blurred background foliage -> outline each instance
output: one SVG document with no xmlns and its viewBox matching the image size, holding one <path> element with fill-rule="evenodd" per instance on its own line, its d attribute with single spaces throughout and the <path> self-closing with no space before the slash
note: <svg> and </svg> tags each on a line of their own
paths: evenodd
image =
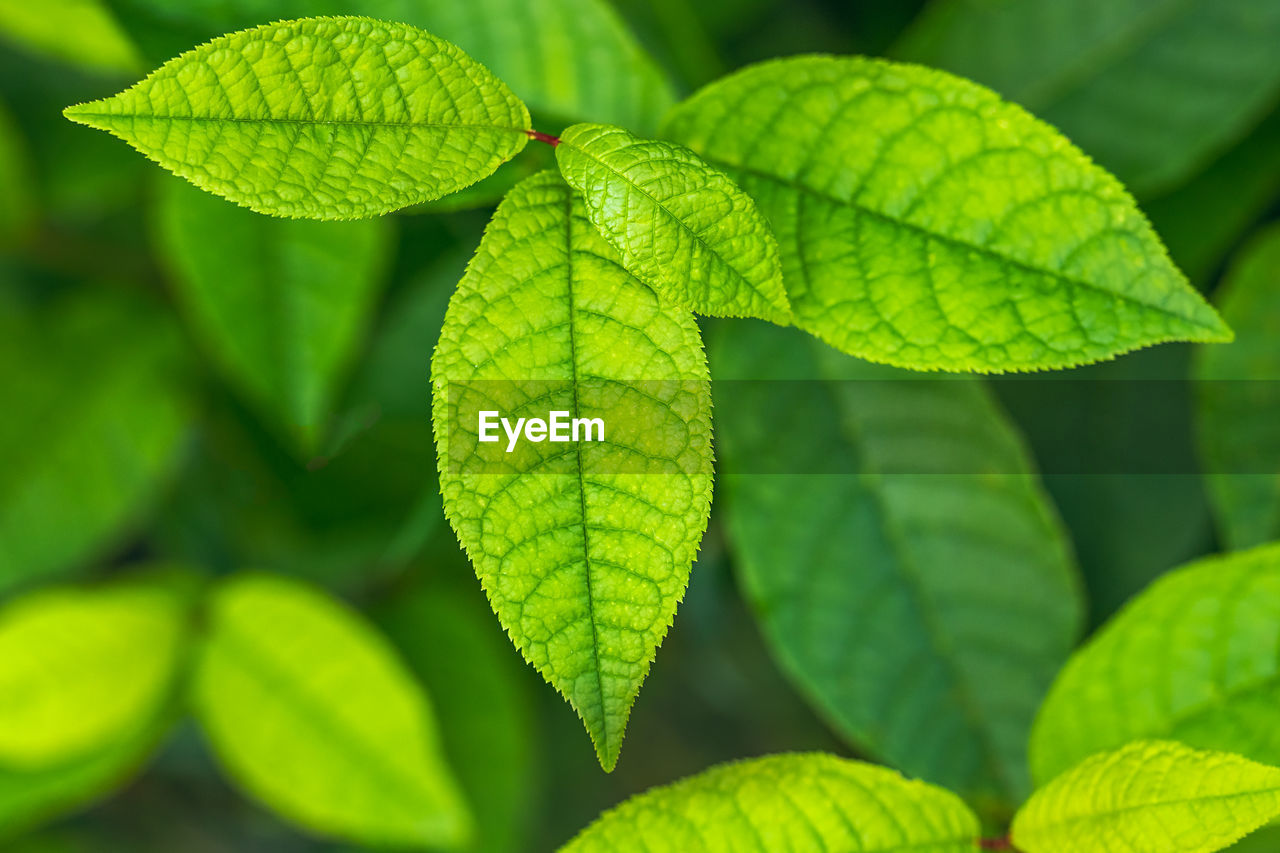
<svg viewBox="0 0 1280 853">
<path fill-rule="evenodd" d="M 405 20 L 455 40 L 497 71 L 533 108 L 544 131 L 581 117 L 651 130 L 673 100 L 746 63 L 803 52 L 861 53 L 911 59 L 976 78 L 1048 119 L 1130 184 L 1182 269 L 1211 299 L 1233 255 L 1280 213 L 1280 10 L 1275 0 L 933 0 L 595 0 L 323 0 L 192 0 L 0 0 L 0 566 L 0 600 L 6 608 L 50 583 L 137 575 L 137 566 L 171 565 L 196 578 L 248 569 L 297 576 L 353 604 L 379 626 L 432 697 L 446 755 L 481 828 L 477 850 L 543 850 L 558 844 L 623 797 L 736 757 L 815 748 L 852 754 L 782 678 L 737 590 L 719 513 L 715 512 L 685 602 L 636 706 L 618 771 L 606 777 L 564 702 L 521 661 L 492 614 L 440 511 L 429 412 L 428 364 L 447 301 L 501 192 L 548 162 L 541 146 L 466 193 L 383 220 L 352 223 L 285 222 L 257 216 L 189 188 L 114 140 L 64 121 L 62 107 L 114 93 L 169 56 L 225 31 L 298 14 L 355 13 Z M 307 838 L 234 792 L 216 769 L 196 728 L 166 711 L 141 730 L 125 732 L 92 756 L 34 774 L 0 765 L 0 836 L 14 851 L 351 849 Z M 1200 475 L 1046 475 L 1084 575 L 1093 625 L 1167 568 L 1221 547 Z M 1040 459 L 1110 441 L 1109 425 L 1141 421 L 1154 454 L 1189 455 L 1193 400 L 1162 394 L 1169 410 L 1153 412 L 1095 382 L 1064 382 L 1057 405 L 1082 413 L 1075 427 L 1043 414 L 1042 384 L 992 383 Z M 1071 378 L 1181 380 L 1191 375 L 1191 351 L 1173 344 L 1074 372 Z M 1274 301 L 1252 340 L 1280 339 Z M 1280 289 L 1280 271 L 1253 271 Z"/>
</svg>

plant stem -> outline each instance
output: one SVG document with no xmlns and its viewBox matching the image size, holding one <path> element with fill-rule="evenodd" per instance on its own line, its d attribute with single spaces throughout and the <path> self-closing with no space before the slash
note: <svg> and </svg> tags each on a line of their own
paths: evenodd
<svg viewBox="0 0 1280 853">
<path fill-rule="evenodd" d="M 530 138 L 539 141 L 546 143 L 554 147 L 558 146 L 561 142 L 560 138 L 531 129 L 524 131 Z"/>
<path fill-rule="evenodd" d="M 996 851 L 1009 851 L 1009 853 L 1019 853 L 1013 846 L 1011 840 L 1007 837 L 991 839 L 980 839 L 978 843 L 979 847 L 983 850 Z"/>
</svg>

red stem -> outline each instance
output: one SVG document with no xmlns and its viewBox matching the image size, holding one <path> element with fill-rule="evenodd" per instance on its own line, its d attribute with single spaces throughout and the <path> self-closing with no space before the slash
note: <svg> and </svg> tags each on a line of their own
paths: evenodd
<svg viewBox="0 0 1280 853">
<path fill-rule="evenodd" d="M 978 843 L 981 850 L 998 851 L 1011 851 L 1011 853 L 1017 853 L 1009 838 L 1005 837 L 1004 838 L 986 839 L 980 839 Z"/>
<path fill-rule="evenodd" d="M 544 142 L 554 147 L 560 144 L 561 140 L 557 137 L 534 130 L 525 130 L 524 132 L 533 140 Z"/>
</svg>

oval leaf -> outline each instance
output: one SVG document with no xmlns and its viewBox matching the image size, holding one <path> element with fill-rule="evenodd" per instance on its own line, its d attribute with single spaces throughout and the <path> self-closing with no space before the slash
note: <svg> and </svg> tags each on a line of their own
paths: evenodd
<svg viewBox="0 0 1280 853">
<path fill-rule="evenodd" d="M 165 179 L 158 209 L 160 246 L 173 272 L 172 281 L 179 302 L 223 374 L 273 420 L 285 428 L 306 454 L 314 451 L 324 432 L 338 386 L 358 348 L 372 314 L 391 242 L 390 223 L 383 221 L 328 223 L 266 219 L 201 193 L 180 181 Z"/>
<path fill-rule="evenodd" d="M 154 498 L 178 459 L 190 412 L 180 387 L 183 353 L 177 331 L 157 306 L 100 287 L 17 317 L 0 308 L 0 396 L 6 412 L 0 419 L 0 472 L 0 592 L 78 565 L 114 541 Z"/>
<path fill-rule="evenodd" d="M 782 668 L 834 729 L 856 745 L 904 771 L 984 800 L 1012 804 L 1029 792 L 1024 745 L 1037 707 L 1074 642 L 1082 610 L 1069 549 L 1018 437 L 979 383 L 962 379 L 925 379 L 842 357 L 799 333 L 752 323 L 723 334 L 713 359 L 728 531 L 744 591 Z"/>
<path fill-rule="evenodd" d="M 288 819 L 316 832 L 370 844 L 460 846 L 470 833 L 470 819 L 440 750 L 429 700 L 383 638 L 359 617 L 309 587 L 277 577 L 247 576 L 228 581 L 216 590 L 209 604 L 208 636 L 193 684 L 195 712 L 228 772 L 246 791 Z"/>
<path fill-rule="evenodd" d="M 527 660 L 564 695 L 582 717 L 604 768 L 614 768 L 630 709 L 682 595 L 708 518 L 712 477 L 710 394 L 700 336 L 691 314 L 665 304 L 624 270 L 567 186 L 554 173 L 542 173 L 517 186 L 500 206 L 450 305 L 432 364 L 433 412 L 445 513 L 468 554 L 500 620 Z M 508 442 L 477 443 L 477 411 L 488 409 L 510 419 L 547 416 L 554 410 L 604 421 L 604 441 L 562 444 L 522 442 L 519 453 L 505 453 Z"/>
<path fill-rule="evenodd" d="M 1196 372 L 1200 447 L 1209 476 L 1208 487 L 1225 540 L 1233 547 L 1242 548 L 1280 538 L 1280 389 L 1280 226 L 1272 226 L 1242 251 L 1216 297 L 1223 314 L 1238 330 L 1238 338 L 1232 345 L 1200 351 Z"/>
<path fill-rule="evenodd" d="M 949 70 L 984 83 L 1031 110 L 1065 133 L 1140 193 L 1166 188 L 1188 174 L 1251 127 L 1280 93 L 1280 64 L 1275 55 L 1280 37 L 1280 6 L 1270 0 L 1057 0 L 1051 3 L 935 0 L 894 50 L 900 57 Z"/>
<path fill-rule="evenodd" d="M 565 853 L 616 853 L 620 851 L 659 853 L 695 850 L 727 850 L 766 853 L 783 850 L 825 850 L 858 853 L 977 853 L 978 821 L 961 800 L 945 790 L 904 778 L 892 770 L 821 754 L 791 754 L 721 765 L 680 782 L 644 793 L 603 814 L 561 850 Z"/>
<path fill-rule="evenodd" d="M 1015 817 L 1011 833 L 1014 846 L 1024 853 L 1130 853 L 1215 853 L 1280 815 L 1280 769 L 1259 764 L 1236 755 L 1196 750 L 1175 742 L 1139 741 L 1112 752 L 1095 755 L 1059 777 L 1032 796 Z"/>
<path fill-rule="evenodd" d="M 0 611 L 0 766 L 21 770 L 44 769 L 110 746 L 149 724 L 169 695 L 187 644 L 187 598 L 174 588 L 160 583 L 137 582 L 99 589 L 49 589 L 15 600 Z"/>
<path fill-rule="evenodd" d="M 1117 615 L 1074 655 L 1057 679 L 1037 719 L 1029 747 L 1033 777 L 1042 784 L 1088 755 L 1143 738 L 1170 738 L 1197 747 L 1238 753 L 1269 764 L 1280 763 L 1280 729 L 1274 723 L 1280 690 L 1280 544 L 1245 552 L 1202 559 L 1158 580 Z"/>
<path fill-rule="evenodd" d="M 115 134 L 152 159 L 204 189 L 261 213 L 297 218 L 342 219 L 369 217 L 437 198 L 480 181 L 525 147 L 528 110 L 500 81 L 454 45 L 410 26 L 349 17 L 305 19 L 276 23 L 220 37 L 174 59 L 120 95 L 66 109 L 67 118 Z"/>
<path fill-rule="evenodd" d="M 716 316 L 755 316 L 785 325 L 791 318 L 774 236 L 752 200 L 728 177 L 704 163 L 688 149 L 665 142 L 641 140 L 618 128 L 581 123 L 566 130 L 556 151 L 563 176 L 583 196 L 588 217 L 620 255 L 627 270 L 654 288 L 664 298 L 704 314 Z"/>
<path fill-rule="evenodd" d="M 1055 130 L 981 87 L 942 72 L 866 58 L 805 57 L 759 64 L 712 84 L 673 110 L 665 132 L 739 180 L 770 219 L 782 251 L 784 274 L 797 325 L 848 354 L 914 369 L 997 371 L 1064 367 L 1103 359 L 1146 345 L 1172 340 L 1221 341 L 1231 332 L 1177 270 L 1129 194 Z"/>
</svg>

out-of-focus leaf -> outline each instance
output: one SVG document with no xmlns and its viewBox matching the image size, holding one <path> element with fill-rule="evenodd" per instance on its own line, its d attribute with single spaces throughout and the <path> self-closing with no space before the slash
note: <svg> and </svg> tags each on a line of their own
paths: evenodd
<svg viewBox="0 0 1280 853">
<path fill-rule="evenodd" d="M 978 382 L 955 378 L 931 379 L 855 361 L 797 333 L 756 324 L 736 324 L 722 333 L 712 354 L 728 528 L 744 590 L 783 669 L 834 728 L 853 743 L 906 772 L 964 792 L 992 811 L 1013 805 L 1029 791 L 1024 743 L 1037 707 L 1074 641 L 1082 613 L 1068 543 L 1038 483 L 1019 437 Z"/>
<path fill-rule="evenodd" d="M 567 182 L 582 196 L 588 217 L 621 257 L 626 270 L 652 287 L 666 300 L 712 316 L 751 316 L 787 324 L 791 313 L 783 283 L 776 240 L 753 201 L 731 179 L 706 164 L 686 148 L 666 142 L 640 139 L 620 128 L 581 123 L 566 129 L 556 150 L 557 160 Z"/>
<path fill-rule="evenodd" d="M 1036 720 L 1029 747 L 1033 779 L 1042 784 L 1089 755 L 1139 739 L 1169 738 L 1197 747 L 1237 753 L 1268 764 L 1280 763 L 1280 728 L 1273 724 L 1280 692 L 1280 544 L 1197 561 L 1158 580 L 1076 652 L 1057 679 Z"/>
<path fill-rule="evenodd" d="M 494 72 L 536 111 L 559 117 L 610 122 L 638 130 L 652 130 L 674 99 L 669 82 L 632 36 L 606 0 L 419 0 L 191 0 L 179 4 L 162 0 L 110 0 L 152 58 L 157 62 L 221 33 L 282 19 L 318 15 L 359 15 L 411 24 L 456 44 Z"/>
<path fill-rule="evenodd" d="M 1051 2 L 988 2 L 984 0 L 936 0 L 895 49 L 898 56 L 955 72 L 990 86 L 1056 126 L 1140 194 L 1171 186 L 1233 143 L 1261 118 L 1280 93 L 1280 6 L 1271 0 L 1055 0 Z"/>
<path fill-rule="evenodd" d="M 797 326 L 857 357 L 915 369 L 999 372 L 1071 366 L 1106 359 L 1137 348 L 1173 340 L 1229 341 L 1231 332 L 1176 268 L 1129 194 L 1053 128 L 973 83 L 936 70 L 873 59 L 809 56 L 758 64 L 708 86 L 675 108 L 665 120 L 665 132 L 738 180 L 770 219 L 781 249 L 785 282 Z"/>
<path fill-rule="evenodd" d="M 1139 741 L 1112 752 L 1095 755 L 1061 775 L 1035 793 L 1014 818 L 1011 837 L 1016 850 L 1031 853 L 1209 853 L 1221 850 L 1280 815 L 1280 768 L 1259 764 L 1237 755 L 1196 750 L 1172 741 Z"/>
<path fill-rule="evenodd" d="M 381 624 L 432 695 L 446 753 L 471 804 L 478 831 L 472 850 L 493 853 L 526 849 L 532 800 L 536 795 L 534 752 L 539 737 L 531 712 L 535 700 L 529 679 L 537 680 L 524 667 L 489 610 L 460 553 L 456 555 L 458 580 L 436 578 L 399 594 L 377 615 Z"/>
<path fill-rule="evenodd" d="M 307 586 L 272 576 L 243 576 L 223 582 L 208 604 L 208 634 L 193 681 L 194 709 L 226 771 L 244 790 L 286 818 L 319 833 L 368 844 L 456 847 L 467 842 L 472 822 L 441 752 L 432 707 L 423 691 L 386 642 L 359 616 Z"/>
<path fill-rule="evenodd" d="M 100 588 L 43 590 L 12 602 L 0 611 L 0 767 L 10 770 L 43 770 L 104 750 L 146 726 L 169 697 L 187 646 L 189 598 L 180 587 L 155 580 L 140 580 Z"/>
<path fill-rule="evenodd" d="M 38 3 L 8 0 L 0 5 L 0 36 L 30 50 L 95 71 L 108 72 L 132 72 L 141 68 L 142 60 L 136 47 L 101 0 L 46 0 Z"/>
<path fill-rule="evenodd" d="M 171 472 L 188 423 L 188 405 L 179 383 L 187 371 L 179 338 L 168 318 L 150 303 L 98 287 L 29 313 L 0 312 L 0 456 L 6 463 L 0 466 L 0 591 L 78 566 L 113 543 L 144 514 Z"/>
<path fill-rule="evenodd" d="M 893 770 L 816 753 L 773 756 L 722 765 L 671 785 L 638 795 L 604 814 L 561 849 L 565 853 L 680 853 L 691 850 L 727 850 L 755 853 L 789 850 L 846 851 L 850 853 L 977 853 L 978 819 L 958 797 L 948 791 L 917 781 L 907 780 Z"/>
<path fill-rule="evenodd" d="M 271 219 L 231 205 L 178 180 L 166 178 L 161 182 L 158 218 L 159 245 L 173 271 L 173 288 L 193 327 L 224 375 L 276 424 L 283 426 L 304 453 L 316 450 L 327 428 L 339 382 L 344 379 L 370 322 L 391 246 L 391 224 L 387 219 L 342 223 Z"/>
<path fill-rule="evenodd" d="M 1200 352 L 1196 371 L 1200 441 L 1219 527 L 1231 548 L 1242 548 L 1280 538 L 1280 225 L 1262 232 L 1237 258 L 1217 300 L 1220 310 L 1239 328 L 1237 340 L 1229 346 Z"/>
<path fill-rule="evenodd" d="M 711 398 L 700 334 L 690 313 L 667 304 L 624 269 L 617 255 L 589 221 L 583 204 L 557 174 L 548 171 L 522 182 L 501 204 L 452 299 L 432 362 L 433 416 L 445 513 L 475 568 L 497 615 L 526 659 L 561 692 L 581 716 L 604 769 L 614 769 L 631 709 L 681 598 L 708 518 L 712 487 Z M 568 449 L 527 441 L 519 454 L 486 458 L 476 432 L 475 403 L 509 418 L 542 417 L 559 410 L 571 418 L 599 418 L 609 431 L 594 442 L 576 442 Z"/>
<path fill-rule="evenodd" d="M 1143 208 L 1168 247 L 1173 259 L 1191 280 L 1202 287 L 1232 245 L 1267 208 L 1280 197 L 1280 109 L 1276 109 L 1244 140 L 1187 183 L 1170 192 L 1144 201 Z"/>
<path fill-rule="evenodd" d="M 351 17 L 309 18 L 271 24 L 223 36 L 179 56 L 117 96 L 66 108 L 68 119 L 115 134 L 159 164 L 208 191 L 261 213 L 293 218 L 346 219 L 370 217 L 449 194 L 485 178 L 525 147 L 530 120 L 524 104 L 498 79 L 454 45 L 412 26 Z"/>
</svg>

